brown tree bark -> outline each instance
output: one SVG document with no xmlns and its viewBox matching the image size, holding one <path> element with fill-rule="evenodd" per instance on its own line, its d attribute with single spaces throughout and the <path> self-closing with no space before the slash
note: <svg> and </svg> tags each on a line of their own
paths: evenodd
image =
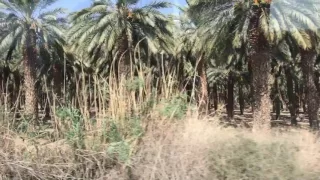
<svg viewBox="0 0 320 180">
<path fill-rule="evenodd" d="M 306 99 L 307 111 L 309 118 L 310 127 L 313 129 L 318 130 L 319 128 L 318 112 L 319 108 L 319 96 L 314 80 L 315 70 L 314 65 L 316 61 L 316 52 L 312 50 L 308 50 L 300 49 L 301 57 L 301 67 L 303 75 L 303 78 L 305 86 L 305 93 Z"/>
<path fill-rule="evenodd" d="M 240 115 L 243 115 L 244 113 L 245 103 L 243 89 L 243 85 L 240 81 L 239 86 L 239 93 L 238 91 L 239 95 L 239 101 L 240 111 Z"/>
<path fill-rule="evenodd" d="M 116 69 L 115 71 L 117 79 L 120 80 L 122 76 L 125 80 L 128 77 L 131 71 L 130 64 L 131 66 L 131 49 L 130 45 L 131 43 L 128 39 L 128 37 L 125 31 L 122 34 L 121 38 L 118 40 L 121 42 L 115 62 L 116 64 Z"/>
<path fill-rule="evenodd" d="M 294 88 L 295 86 L 294 90 L 294 94 L 296 105 L 295 110 L 296 108 L 296 114 L 299 114 L 300 104 L 301 104 L 300 99 L 301 99 L 300 94 L 300 85 L 298 81 L 299 80 L 294 79 Z"/>
<path fill-rule="evenodd" d="M 281 102 L 280 98 L 279 83 L 278 77 L 275 77 L 274 88 L 275 91 L 274 104 L 276 117 L 274 118 L 277 120 L 279 120 L 281 113 Z"/>
<path fill-rule="evenodd" d="M 227 114 L 229 119 L 233 119 L 234 113 L 234 77 L 232 73 L 233 72 L 229 72 L 228 79 L 227 92 L 228 90 L 227 95 Z"/>
<path fill-rule="evenodd" d="M 240 79 L 238 79 L 238 91 L 239 101 L 240 115 L 243 115 L 244 114 L 245 102 L 243 90 L 244 86 L 243 81 L 243 77 L 240 77 Z M 243 63 L 241 60 L 236 66 L 237 70 L 240 72 L 244 71 L 243 70 Z"/>
<path fill-rule="evenodd" d="M 183 83 L 185 78 L 184 71 L 184 60 L 183 62 L 184 58 L 182 54 L 181 57 L 178 59 L 176 60 L 178 61 L 177 66 L 177 76 L 179 84 L 179 87 L 181 91 L 184 90 L 184 83 Z"/>
<path fill-rule="evenodd" d="M 271 66 L 270 59 L 271 61 L 271 56 L 269 44 L 263 34 L 259 27 L 259 20 L 262 12 L 262 8 L 258 6 L 254 5 L 252 8 L 253 13 L 250 20 L 249 35 L 249 42 L 251 47 L 249 55 L 249 60 L 252 66 L 252 82 L 254 103 L 253 110 L 253 126 L 254 130 L 261 130 L 259 129 L 269 130 L 271 127 L 271 119 L 270 115 L 271 111 L 270 88 L 271 73 L 270 75 Z"/>
<path fill-rule="evenodd" d="M 63 73 L 62 68 L 59 64 L 54 64 L 53 67 L 53 79 L 54 91 L 58 99 L 61 98 L 62 92 L 63 77 Z"/>
<path fill-rule="evenodd" d="M 297 100 L 294 93 L 294 89 L 293 78 L 289 68 L 285 68 L 285 74 L 287 83 L 287 91 L 288 101 L 289 99 L 288 107 L 290 112 L 291 118 L 291 124 L 293 125 L 297 125 L 297 116 L 296 114 Z"/>
<path fill-rule="evenodd" d="M 249 89 L 249 101 L 251 106 L 251 110 L 253 113 L 254 106 L 253 108 L 254 103 L 253 100 L 254 102 L 253 96 L 254 92 L 253 94 L 254 91 L 253 88 L 254 90 L 253 85 L 253 77 L 252 73 L 253 75 L 252 66 L 252 62 L 249 58 L 250 57 L 246 57 L 248 58 L 248 67 L 249 79 L 250 84 Z"/>
<path fill-rule="evenodd" d="M 213 87 L 213 96 L 214 110 L 217 111 L 218 109 L 218 102 L 219 104 L 218 100 L 219 102 L 218 97 L 218 88 L 216 84 L 214 84 Z"/>
<path fill-rule="evenodd" d="M 2 106 L 4 102 L 4 96 L 5 92 L 4 85 L 5 79 L 4 81 L 4 76 L 5 72 L 4 74 L 4 69 L 3 67 L 0 75 L 0 102 Z"/>
<path fill-rule="evenodd" d="M 317 89 L 318 94 L 320 95 L 320 83 L 319 85 L 320 72 L 315 72 L 315 76 L 313 77 L 315 77 L 314 81 Z"/>
<path fill-rule="evenodd" d="M 36 34 L 35 30 L 31 26 L 27 33 L 27 37 L 26 42 L 23 53 L 24 73 L 24 77 L 25 99 L 25 114 L 28 116 L 32 117 L 33 120 L 37 125 L 38 121 L 38 102 L 36 86 L 36 62 L 37 58 L 36 41 Z"/>
<path fill-rule="evenodd" d="M 197 70 L 198 74 L 200 77 L 200 82 L 198 99 L 199 107 L 199 114 L 204 115 L 206 115 L 208 112 L 208 86 L 206 70 L 206 65 L 204 57 L 205 54 L 203 52 L 198 59 L 197 62 Z"/>
<path fill-rule="evenodd" d="M 308 113 L 307 112 L 306 104 L 305 99 L 306 98 L 305 95 L 305 87 L 304 83 L 301 83 L 299 87 L 299 94 L 300 100 L 299 104 L 300 104 L 299 108 L 302 108 L 304 114 Z"/>
<path fill-rule="evenodd" d="M 2 92 L 4 96 L 3 97 L 3 101 L 1 102 L 5 103 L 8 109 L 6 110 L 9 110 L 12 104 L 11 97 L 12 91 L 10 91 L 10 69 L 7 63 L 6 64 L 3 68 L 3 79 L 2 86 L 3 90 Z M 4 97 L 7 96 L 7 98 Z"/>
</svg>

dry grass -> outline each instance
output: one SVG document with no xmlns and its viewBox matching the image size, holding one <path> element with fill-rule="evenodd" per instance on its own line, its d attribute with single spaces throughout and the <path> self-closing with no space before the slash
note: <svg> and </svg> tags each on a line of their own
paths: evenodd
<svg viewBox="0 0 320 180">
<path fill-rule="evenodd" d="M 71 95 L 76 95 L 68 99 L 70 103 L 63 103 L 53 94 L 51 85 L 46 85 L 48 100 L 53 118 L 48 127 L 42 126 L 36 128 L 29 128 L 30 124 L 27 119 L 17 120 L 12 113 L 8 112 L 7 96 L 0 99 L 5 101 L 2 109 L 3 126 L 0 130 L 0 179 L 111 179 L 172 180 L 200 180 L 256 179 L 299 179 L 314 180 L 320 176 L 320 145 L 315 135 L 307 131 L 301 130 L 291 130 L 284 132 L 275 129 L 271 132 L 252 132 L 247 129 L 222 127 L 219 123 L 220 113 L 216 113 L 216 117 L 199 119 L 193 108 L 192 104 L 187 104 L 185 97 L 180 91 L 174 74 L 165 74 L 160 78 L 157 87 L 152 86 L 155 79 L 149 69 L 139 71 L 137 76 L 128 80 L 122 79 L 118 82 L 111 75 L 109 80 L 93 76 L 93 82 L 84 81 L 85 77 L 81 75 L 75 81 L 75 88 Z"/>
<path fill-rule="evenodd" d="M 191 118 L 180 124 L 168 125 L 153 131 L 145 137 L 141 148 L 135 159 L 135 166 L 134 171 L 138 178 L 136 179 L 154 180 L 159 179 L 182 180 L 212 179 L 216 180 L 225 179 L 294 179 L 298 180 L 303 179 L 319 179 L 320 173 L 320 167 L 319 163 L 320 153 L 320 144 L 314 135 L 306 131 L 296 131 L 281 133 L 275 130 L 270 134 L 262 133 L 254 133 L 244 129 L 224 128 L 218 127 L 216 120 L 205 119 L 199 120 L 195 118 Z"/>
<path fill-rule="evenodd" d="M 106 152 L 110 144 L 96 144 L 100 148 L 81 150 L 72 148 L 67 142 L 61 141 L 47 144 L 33 141 L 24 140 L 8 132 L 1 137 L 0 160 L 0 173 L 2 179 L 124 179 L 169 180 L 236 179 L 297 179 L 316 180 L 320 174 L 320 145 L 315 135 L 303 130 L 294 130 L 283 133 L 275 130 L 270 134 L 249 132 L 249 130 L 220 127 L 215 119 L 198 119 L 194 116 L 182 121 L 150 121 L 147 131 L 141 141 L 137 145 L 134 152 L 127 163 L 123 163 Z M 85 137 L 89 142 L 95 141 L 90 137 Z"/>
</svg>

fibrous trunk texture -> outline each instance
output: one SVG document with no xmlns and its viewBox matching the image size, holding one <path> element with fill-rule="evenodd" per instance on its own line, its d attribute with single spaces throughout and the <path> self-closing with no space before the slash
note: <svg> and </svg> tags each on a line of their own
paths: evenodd
<svg viewBox="0 0 320 180">
<path fill-rule="evenodd" d="M 214 84 L 213 86 L 213 90 L 212 94 L 213 92 L 213 96 L 214 110 L 217 111 L 218 109 L 218 102 L 219 104 L 218 99 L 218 88 L 216 84 Z"/>
<path fill-rule="evenodd" d="M 28 31 L 26 42 L 24 49 L 23 55 L 24 71 L 24 77 L 25 99 L 25 114 L 29 116 L 31 116 L 35 123 L 37 123 L 38 117 L 38 102 L 36 86 L 36 60 L 37 56 L 36 43 L 36 34 L 34 29 L 30 28 Z"/>
<path fill-rule="evenodd" d="M 63 77 L 62 66 L 58 64 L 54 64 L 53 67 L 53 82 L 55 94 L 59 100 L 59 98 L 61 98 L 62 93 L 62 89 Z"/>
<path fill-rule="evenodd" d="M 310 126 L 314 129 L 319 129 L 318 113 L 319 107 L 319 98 L 314 80 L 314 75 L 315 70 L 314 65 L 316 61 L 316 52 L 311 50 L 308 50 L 300 49 L 301 57 L 301 67 L 303 75 L 303 78 L 305 86 L 305 94 L 307 109 L 307 114 L 308 112 Z"/>
<path fill-rule="evenodd" d="M 131 66 L 131 49 L 130 44 L 131 44 L 125 31 L 121 34 L 123 34 L 120 39 L 119 41 L 121 42 L 120 46 L 118 50 L 118 54 L 116 58 L 116 75 L 118 80 L 120 80 L 122 76 L 125 79 L 130 75 L 131 71 L 130 64 Z"/>
<path fill-rule="evenodd" d="M 279 120 L 281 113 L 281 103 L 280 96 L 279 85 L 279 81 L 278 77 L 275 77 L 274 87 L 275 91 L 275 100 L 274 98 L 275 110 L 276 115 L 275 119 L 278 120 Z"/>
<path fill-rule="evenodd" d="M 227 97 L 228 95 L 227 100 L 227 114 L 229 119 L 232 119 L 234 115 L 234 91 L 233 93 L 234 89 L 234 78 L 232 72 L 229 72 L 228 79 L 228 88 Z"/>
<path fill-rule="evenodd" d="M 297 125 L 297 119 L 296 115 L 297 101 L 296 97 L 294 93 L 294 89 L 293 78 L 289 68 L 286 68 L 285 71 L 286 78 L 287 84 L 287 91 L 288 101 L 289 99 L 288 107 L 290 112 L 291 118 L 291 124 L 293 125 Z"/>
<path fill-rule="evenodd" d="M 204 53 L 202 53 L 198 59 L 197 66 L 197 71 L 200 78 L 200 82 L 198 98 L 199 108 L 199 113 L 202 115 L 204 115 L 208 113 L 208 87 L 206 70 L 206 66 L 204 57 Z"/>
<path fill-rule="evenodd" d="M 252 6 L 252 16 L 250 20 L 249 38 L 251 49 L 250 48 L 249 58 L 252 68 L 252 83 L 254 103 L 253 104 L 253 129 L 258 130 L 262 129 L 269 130 L 271 126 L 271 119 L 270 115 L 271 111 L 270 89 L 270 84 L 271 76 L 270 72 L 271 68 L 270 57 L 270 49 L 269 44 L 263 34 L 259 27 L 259 22 L 260 16 L 262 12 L 262 8 L 257 6 Z"/>
</svg>

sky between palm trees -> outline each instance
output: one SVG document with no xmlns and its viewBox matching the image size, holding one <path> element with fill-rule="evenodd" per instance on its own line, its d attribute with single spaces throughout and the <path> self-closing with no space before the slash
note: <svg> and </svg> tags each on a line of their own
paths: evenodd
<svg viewBox="0 0 320 180">
<path fill-rule="evenodd" d="M 90 6 L 92 0 L 57 0 L 59 1 L 55 3 L 52 8 L 62 7 L 65 8 L 69 9 L 71 11 L 75 11 Z M 171 2 L 177 5 L 181 6 L 185 6 L 186 4 L 186 0 L 167 0 L 167 2 Z M 165 13 L 174 13 L 176 14 L 180 11 L 176 8 L 170 8 L 162 10 Z M 138 5 L 138 6 L 142 5 L 147 4 L 154 1 L 155 0 L 141 0 Z"/>
</svg>

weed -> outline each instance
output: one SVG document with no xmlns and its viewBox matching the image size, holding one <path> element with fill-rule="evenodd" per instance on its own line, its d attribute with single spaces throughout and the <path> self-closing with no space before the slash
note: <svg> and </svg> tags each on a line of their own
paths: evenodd
<svg viewBox="0 0 320 180">
<path fill-rule="evenodd" d="M 186 114 L 188 106 L 187 103 L 187 95 L 183 94 L 182 95 L 178 95 L 173 97 L 172 99 L 168 100 L 165 101 L 163 109 L 161 111 L 161 115 L 167 118 L 174 119 L 182 119 Z"/>
<path fill-rule="evenodd" d="M 131 91 L 135 91 L 140 89 L 140 88 L 144 87 L 145 84 L 143 79 L 136 77 L 131 80 L 129 80 L 126 82 L 126 86 L 127 90 Z"/>
<path fill-rule="evenodd" d="M 281 179 L 286 180 L 297 179 L 301 173 L 300 169 L 296 165 L 296 147 L 295 147 L 288 143 L 275 141 L 268 142 L 259 142 L 247 137 L 240 136 L 219 143 L 215 145 L 210 154 L 210 167 L 211 177 L 215 177 L 212 179 L 223 179 L 227 180 L 240 179 Z"/>
<path fill-rule="evenodd" d="M 116 142 L 110 143 L 110 144 L 107 150 L 108 155 L 110 155 L 112 157 L 116 158 L 119 162 L 123 163 L 127 163 L 129 161 L 130 157 L 130 145 L 125 141 L 118 141 L 120 142 Z"/>
<path fill-rule="evenodd" d="M 84 121 L 82 116 L 79 110 L 71 108 L 59 108 L 57 112 L 57 117 L 59 117 L 65 125 L 66 128 L 69 129 L 66 134 L 67 139 L 74 148 L 84 149 L 84 138 L 83 125 Z"/>
</svg>

